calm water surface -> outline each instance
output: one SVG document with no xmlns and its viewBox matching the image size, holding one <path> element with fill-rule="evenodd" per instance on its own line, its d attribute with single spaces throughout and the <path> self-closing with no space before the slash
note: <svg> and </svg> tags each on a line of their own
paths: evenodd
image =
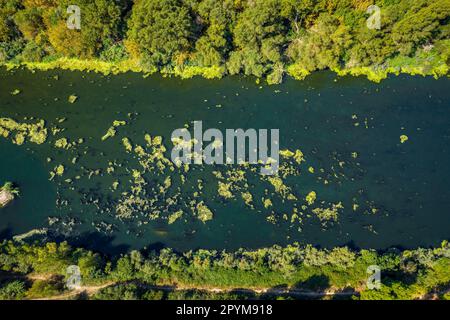
<svg viewBox="0 0 450 320">
<path fill-rule="evenodd" d="M 251 79 L 232 77 L 213 81 L 201 79 L 184 80 L 154 76 L 145 79 L 136 73 L 107 77 L 99 75 L 57 71 L 32 73 L 23 69 L 10 72 L 0 70 L 0 115 L 21 122 L 32 122 L 43 118 L 48 128 L 57 126 L 65 130 L 55 135 L 50 133 L 47 142 L 42 145 L 27 143 L 21 146 L 13 145 L 9 139 L 0 138 L 0 182 L 13 181 L 21 188 L 21 197 L 0 211 L 0 235 L 7 237 L 37 228 L 48 228 L 53 237 L 67 238 L 92 248 L 105 251 L 119 251 L 159 244 L 182 250 L 200 248 L 254 248 L 297 241 L 328 247 L 350 243 L 363 248 L 385 248 L 395 245 L 407 247 L 438 245 L 441 240 L 450 238 L 450 80 L 404 76 L 391 78 L 377 85 L 362 78 L 337 78 L 330 72 L 317 73 L 303 81 L 288 80 L 281 86 L 258 85 Z M 217 196 L 217 182 L 205 171 L 193 170 L 191 178 L 203 180 L 204 187 L 199 194 L 214 212 L 214 220 L 204 223 L 188 217 L 170 225 L 165 221 L 142 218 L 127 220 L 115 218 L 113 209 L 118 196 L 130 186 L 130 170 L 137 166 L 137 158 L 123 151 L 122 137 L 140 142 L 145 133 L 163 136 L 167 142 L 172 130 L 201 119 L 205 128 L 279 128 L 281 149 L 301 149 L 307 161 L 305 168 L 314 167 L 315 173 L 311 174 L 304 169 L 302 175 L 288 182 L 299 199 L 312 190 L 317 191 L 318 203 L 342 203 L 344 207 L 337 222 L 324 226 L 317 218 L 305 216 L 300 230 L 281 218 L 273 225 L 260 210 L 252 210 L 237 200 L 225 201 Z M 73 142 L 81 138 L 85 141 L 74 149 L 66 150 L 54 148 L 54 141 L 62 136 Z M 114 120 L 126 120 L 128 125 L 118 128 L 116 136 L 105 141 L 100 140 Z M 249 179 L 256 201 L 260 201 L 268 187 Z M 64 164 L 66 169 L 63 178 L 49 181 L 49 173 L 57 164 Z M 113 173 L 107 174 L 106 169 L 112 161 L 123 165 Z M 274 202 L 275 214 L 282 216 L 285 205 Z M 66 99 L 72 94 L 79 96 L 77 102 L 71 105 Z M 121 181 L 119 191 L 112 192 L 111 183 Z M 101 174 L 89 177 L 86 171 L 101 170 Z M 182 187 L 183 196 L 190 197 L 191 190 Z M 410 139 L 402 145 L 400 135 L 407 135 Z M 18 96 L 10 94 L 16 88 L 22 90 Z M 355 202 L 360 206 L 353 211 Z"/>
</svg>

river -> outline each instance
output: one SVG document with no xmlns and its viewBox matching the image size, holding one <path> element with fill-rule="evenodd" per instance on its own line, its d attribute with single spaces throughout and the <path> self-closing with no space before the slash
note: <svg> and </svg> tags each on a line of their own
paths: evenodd
<svg viewBox="0 0 450 320">
<path fill-rule="evenodd" d="M 359 77 L 338 77 L 330 72 L 317 72 L 303 81 L 288 80 L 277 86 L 258 85 L 253 78 L 229 77 L 219 80 L 165 78 L 155 75 L 147 78 L 131 73 L 112 76 L 66 71 L 32 72 L 25 70 L 0 71 L 0 117 L 13 119 L 21 123 L 33 123 L 42 118 L 48 130 L 47 142 L 39 145 L 28 141 L 19 146 L 12 143 L 11 137 L 0 139 L 0 183 L 13 180 L 22 193 L 13 203 L 0 210 L 0 236 L 6 238 L 34 229 L 47 228 L 51 236 L 105 252 L 122 252 L 137 248 L 166 246 L 181 250 L 204 248 L 226 249 L 251 248 L 298 242 L 326 247 L 349 244 L 356 247 L 382 249 L 392 246 L 411 247 L 437 245 L 450 234 L 450 80 L 407 76 L 392 77 L 378 84 Z M 189 171 L 159 167 L 143 168 L 142 161 L 153 148 L 147 147 L 145 156 L 126 151 L 121 140 L 126 137 L 134 146 L 145 145 L 145 134 L 162 137 L 166 148 L 165 159 L 170 158 L 170 133 L 177 128 L 190 127 L 194 120 L 202 120 L 204 128 L 280 129 L 280 149 L 301 150 L 306 162 L 291 161 L 289 168 L 298 171 L 283 178 L 283 182 L 295 199 L 288 200 L 265 178 L 249 170 L 242 170 L 237 166 L 192 166 Z M 214 214 L 212 220 L 202 221 L 195 215 L 200 202 Z M 231 183 L 232 198 L 226 199 L 218 194 L 218 181 Z M 117 212 L 118 204 L 127 204 L 132 214 L 120 216 Z M 318 195 L 313 205 L 306 205 L 304 199 L 312 190 Z M 50 172 L 59 165 L 64 166 L 64 174 L 51 178 Z M 65 137 L 71 147 L 57 148 L 54 142 Z M 335 219 L 319 219 L 320 213 L 337 213 Z M 248 191 L 252 196 L 252 203 L 247 205 L 241 196 Z M 105 140 L 101 139 L 111 126 L 117 133 Z M 142 200 L 139 204 L 128 201 L 133 194 Z M 70 95 L 78 96 L 74 104 L 67 101 Z M 217 172 L 234 179 L 218 179 Z M 124 121 L 125 125 L 113 126 L 115 120 Z M 134 175 L 139 170 L 143 183 Z M 402 143 L 400 136 L 409 138 Z"/>
</svg>

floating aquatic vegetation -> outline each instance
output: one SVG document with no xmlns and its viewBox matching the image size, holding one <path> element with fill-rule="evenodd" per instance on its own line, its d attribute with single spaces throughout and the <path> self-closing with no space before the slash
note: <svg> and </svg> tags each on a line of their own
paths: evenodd
<svg viewBox="0 0 450 320">
<path fill-rule="evenodd" d="M 107 139 L 111 137 L 114 137 L 116 134 L 116 130 L 114 126 L 113 126 L 109 128 L 104 136 L 102 136 L 101 140 L 104 141 Z"/>
<path fill-rule="evenodd" d="M 315 209 L 311 211 L 323 222 L 334 221 L 338 221 L 339 211 L 340 210 L 344 208 L 341 202 L 340 202 L 336 204 L 332 204 L 332 208 L 315 208 Z"/>
<path fill-rule="evenodd" d="M 273 206 L 273 204 L 271 200 L 269 199 L 267 199 L 263 198 L 262 200 L 264 208 L 268 209 L 268 208 Z"/>
<path fill-rule="evenodd" d="M 14 143 L 19 144 L 23 144 L 27 137 L 29 141 L 37 144 L 41 144 L 45 142 L 47 138 L 47 131 L 44 120 L 40 120 L 36 123 L 19 123 L 14 120 L 10 118 L 0 118 L 0 136 L 8 138 L 13 131 L 17 134 L 13 140 Z"/>
<path fill-rule="evenodd" d="M 50 172 L 50 180 L 53 180 L 55 176 L 61 176 L 63 175 L 65 171 L 65 167 L 61 164 L 57 166 Z"/>
<path fill-rule="evenodd" d="M 21 92 L 22 91 L 18 89 L 14 89 L 11 93 L 11 95 L 15 96 L 16 95 L 20 94 Z"/>
<path fill-rule="evenodd" d="M 116 128 L 120 126 L 124 126 L 126 125 L 126 121 L 124 121 L 114 120 L 112 126 L 109 128 L 104 136 L 102 136 L 101 140 L 104 141 L 111 137 L 113 137 L 115 136 L 117 132 Z"/>
<path fill-rule="evenodd" d="M 68 97 L 68 102 L 72 104 L 76 102 L 78 100 L 78 96 L 77 96 L 73 94 Z"/>
<path fill-rule="evenodd" d="M 242 190 L 246 190 L 248 187 L 246 176 L 246 172 L 244 170 L 236 169 L 227 170 L 223 175 L 220 171 L 214 171 L 213 173 L 218 180 L 219 180 L 218 185 L 218 191 L 219 195 L 226 199 L 230 199 L 234 198 L 233 192 L 237 192 Z M 244 168 L 248 167 L 248 164 L 243 164 L 239 167 Z"/>
<path fill-rule="evenodd" d="M 245 204 L 253 209 L 254 207 L 252 203 L 253 203 L 253 197 L 251 193 L 249 192 L 245 192 L 241 193 L 241 196 L 244 201 Z"/>
<path fill-rule="evenodd" d="M 230 199 L 234 198 L 234 197 L 231 191 L 230 192 L 231 184 L 232 183 L 224 183 L 219 181 L 218 184 L 218 191 L 219 195 L 226 199 Z"/>
<path fill-rule="evenodd" d="M 127 152 L 131 152 L 133 149 L 132 145 L 129 139 L 130 138 L 124 137 L 122 140 L 122 142 Z"/>
<path fill-rule="evenodd" d="M 14 143 L 18 145 L 22 145 L 25 141 L 25 136 L 24 134 L 19 132 L 19 133 L 16 134 L 13 140 L 13 144 Z"/>
<path fill-rule="evenodd" d="M 169 215 L 168 220 L 168 224 L 172 224 L 177 220 L 183 216 L 183 211 L 181 210 L 179 210 L 173 213 L 174 214 Z"/>
<path fill-rule="evenodd" d="M 402 144 L 408 141 L 409 139 L 410 138 L 406 135 L 401 135 L 400 137 L 400 141 Z"/>
<path fill-rule="evenodd" d="M 70 148 L 70 146 L 68 142 L 67 138 L 61 138 L 55 141 L 55 147 L 59 148 L 66 149 Z"/>
<path fill-rule="evenodd" d="M 304 158 L 304 155 L 302 151 L 298 149 L 293 152 L 287 149 L 285 150 L 280 150 L 279 153 L 283 158 L 288 158 L 286 159 L 292 158 L 299 164 L 306 161 Z"/>
<path fill-rule="evenodd" d="M 268 176 L 268 181 L 274 186 L 275 190 L 275 192 L 279 193 L 283 199 L 292 200 L 297 200 L 297 198 L 291 193 L 291 189 L 284 184 L 282 180 L 278 177 L 270 176 L 269 178 Z"/>
<path fill-rule="evenodd" d="M 275 213 L 272 212 L 269 216 L 266 217 L 266 221 L 270 223 L 275 225 L 276 224 L 278 219 L 277 220 L 277 215 L 276 217 Z"/>
<path fill-rule="evenodd" d="M 64 174 L 65 169 L 63 165 L 58 165 L 55 169 L 55 171 L 56 175 L 61 176 Z"/>
<path fill-rule="evenodd" d="M 317 197 L 317 195 L 315 191 L 311 191 L 306 197 L 305 199 L 308 204 L 309 205 L 315 204 L 314 203 Z"/>
<path fill-rule="evenodd" d="M 64 180 L 72 191 L 77 191 L 77 181 L 84 178 L 93 180 L 92 185 L 100 185 L 100 181 L 95 178 L 104 172 L 112 177 L 107 186 L 111 193 L 103 199 L 91 196 L 83 202 L 94 206 L 99 213 L 107 213 L 116 219 L 142 227 L 155 220 L 169 224 L 182 220 L 190 221 L 194 218 L 206 223 L 215 217 L 211 209 L 212 202 L 223 205 L 223 199 L 240 202 L 250 210 L 261 212 L 266 220 L 271 223 L 286 222 L 300 231 L 303 219 L 311 218 L 311 210 L 307 206 L 315 203 L 317 195 L 313 192 L 307 195 L 304 202 L 294 194 L 299 183 L 294 177 L 298 177 L 302 171 L 316 172 L 313 168 L 301 164 L 306 161 L 301 150 L 282 150 L 278 176 L 261 176 L 256 167 L 244 162 L 237 166 L 217 166 L 210 170 L 206 167 L 186 164 L 177 166 L 167 156 L 167 149 L 161 136 L 145 133 L 141 142 L 137 137 L 132 136 L 133 142 L 127 137 L 122 137 L 123 150 L 130 154 L 124 162 L 108 161 L 106 166 L 101 169 L 87 169 L 81 165 L 82 174 L 68 178 Z M 312 211 L 322 222 L 338 220 L 339 204 L 327 209 L 317 208 Z M 126 125 L 126 121 L 115 120 L 102 139 L 103 141 L 116 135 L 118 127 Z M 65 149 L 76 147 L 77 143 L 65 138 L 59 138 L 54 143 L 55 147 Z M 61 163 L 50 172 L 50 180 L 65 173 L 65 167 Z M 15 143 L 21 143 L 22 138 L 17 133 L 28 139 L 27 131 L 16 131 Z M 172 144 L 187 143 L 191 146 L 195 145 L 196 139 L 187 142 L 174 139 Z M 95 222 L 93 225 L 105 232 L 112 229 Z M 217 184 L 218 196 L 214 197 L 214 191 L 205 186 Z M 324 174 L 324 169 L 317 169 L 317 180 Z M 0 121 L 0 126 L 10 134 L 12 124 L 2 127 Z M 62 198 L 59 202 L 59 207 L 69 204 Z M 84 154 L 95 152 L 87 145 Z M 77 157 L 72 157 L 72 164 L 77 164 Z M 73 166 L 74 171 L 79 171 L 81 166 Z M 120 180 L 126 173 L 127 181 Z M 264 189 L 264 195 L 259 187 L 261 184 Z M 83 139 L 79 139 L 78 144 L 83 143 Z M 56 134 L 62 131 L 56 128 Z M 102 201 L 106 206 L 101 206 Z"/>
<path fill-rule="evenodd" d="M 198 203 L 196 207 L 197 211 L 197 216 L 199 220 L 205 223 L 206 222 L 213 219 L 213 214 L 211 210 L 205 205 L 203 201 L 199 203 Z"/>
</svg>

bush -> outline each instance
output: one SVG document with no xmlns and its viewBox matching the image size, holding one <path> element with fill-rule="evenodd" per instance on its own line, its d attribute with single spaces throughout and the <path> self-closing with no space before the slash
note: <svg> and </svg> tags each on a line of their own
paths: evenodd
<svg viewBox="0 0 450 320">
<path fill-rule="evenodd" d="M 27 297 L 31 299 L 40 298 L 50 297 L 55 296 L 61 293 L 64 289 L 64 285 L 60 279 L 52 279 L 48 280 L 38 280 L 34 281 L 31 287 L 27 292 Z"/>
<path fill-rule="evenodd" d="M 24 61 L 25 62 L 41 62 L 43 58 L 47 55 L 46 51 L 40 46 L 33 41 L 31 41 L 27 43 L 20 56 L 20 60 Z"/>
<path fill-rule="evenodd" d="M 26 294 L 26 291 L 24 282 L 20 281 L 12 281 L 1 287 L 0 288 L 0 300 L 19 300 L 24 298 Z"/>
</svg>

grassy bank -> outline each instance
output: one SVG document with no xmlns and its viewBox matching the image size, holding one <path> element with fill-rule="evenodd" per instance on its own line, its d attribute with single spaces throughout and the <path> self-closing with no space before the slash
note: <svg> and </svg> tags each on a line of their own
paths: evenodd
<svg viewBox="0 0 450 320">
<path fill-rule="evenodd" d="M 139 60 L 125 60 L 117 62 L 111 62 L 93 59 L 85 60 L 74 58 L 61 57 L 40 62 L 9 62 L 1 64 L 9 70 L 24 67 L 33 71 L 63 70 L 99 73 L 105 75 L 116 75 L 121 73 L 132 72 L 140 73 L 145 77 L 158 72 L 165 76 L 176 76 L 184 79 L 188 79 L 199 76 L 208 79 L 219 79 L 227 75 L 226 68 L 222 66 L 201 67 L 197 66 L 186 66 L 174 68 L 152 69 L 148 69 L 142 66 Z M 384 65 L 367 67 L 337 68 L 330 69 L 339 76 L 365 76 L 371 81 L 379 83 L 390 75 L 397 75 L 404 74 L 426 76 L 431 76 L 436 79 L 446 76 L 450 76 L 450 67 L 447 62 L 450 57 L 450 48 L 446 55 L 423 54 L 417 58 L 399 57 L 387 61 Z M 300 65 L 296 64 L 292 64 L 287 67 L 285 71 L 286 75 L 297 80 L 303 80 L 312 73 Z M 273 84 L 270 79 L 266 79 L 269 84 Z"/>
</svg>

